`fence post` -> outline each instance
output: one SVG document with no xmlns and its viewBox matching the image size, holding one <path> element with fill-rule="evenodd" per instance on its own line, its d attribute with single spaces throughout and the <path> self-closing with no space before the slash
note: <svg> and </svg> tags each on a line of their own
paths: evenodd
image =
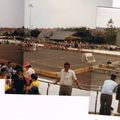
<svg viewBox="0 0 120 120">
<path fill-rule="evenodd" d="M 48 83 L 47 94 L 48 96 L 49 93 L 50 83 Z"/>
<path fill-rule="evenodd" d="M 97 91 L 95 104 L 95 115 L 97 111 L 97 105 L 98 93 L 98 89 Z"/>
</svg>

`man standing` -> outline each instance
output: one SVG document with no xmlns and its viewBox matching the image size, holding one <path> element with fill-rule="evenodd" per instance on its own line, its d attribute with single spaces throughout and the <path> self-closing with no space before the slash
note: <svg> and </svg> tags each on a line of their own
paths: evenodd
<svg viewBox="0 0 120 120">
<path fill-rule="evenodd" d="M 61 70 L 60 75 L 59 75 L 57 80 L 56 83 L 59 82 L 60 82 L 61 86 L 60 84 L 60 88 L 59 95 L 69 95 L 70 96 L 72 92 L 72 87 L 74 80 L 80 89 L 80 85 L 78 81 L 74 71 L 70 69 L 70 63 L 66 62 L 65 64 L 64 62 L 64 69 Z"/>
<path fill-rule="evenodd" d="M 118 84 L 118 83 L 115 82 L 116 76 L 117 75 L 112 74 L 111 77 L 111 79 L 107 80 L 105 80 L 103 85 L 102 88 L 100 102 L 101 106 L 100 107 L 100 114 L 103 115 L 110 115 L 111 113 L 111 109 L 112 99 L 112 95 L 114 91 Z"/>
</svg>

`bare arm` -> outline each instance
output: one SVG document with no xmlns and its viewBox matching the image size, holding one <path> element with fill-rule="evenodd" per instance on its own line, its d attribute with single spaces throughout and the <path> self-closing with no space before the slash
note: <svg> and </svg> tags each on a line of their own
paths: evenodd
<svg viewBox="0 0 120 120">
<path fill-rule="evenodd" d="M 58 73 L 57 76 L 57 78 L 54 82 L 54 84 L 56 84 L 60 81 L 60 77 L 61 75 L 60 74 L 62 73 Z"/>
<path fill-rule="evenodd" d="M 77 85 L 80 90 L 81 88 L 80 84 L 78 80 L 75 80 L 76 84 Z"/>
<path fill-rule="evenodd" d="M 55 84 L 57 84 L 60 80 L 60 78 L 57 78 L 54 83 Z"/>
</svg>

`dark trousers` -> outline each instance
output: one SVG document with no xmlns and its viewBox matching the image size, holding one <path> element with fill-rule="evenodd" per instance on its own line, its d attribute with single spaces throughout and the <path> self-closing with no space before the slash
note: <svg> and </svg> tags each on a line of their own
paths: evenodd
<svg viewBox="0 0 120 120">
<path fill-rule="evenodd" d="M 66 95 L 71 96 L 72 90 L 72 86 L 60 86 L 59 96 L 60 95 Z"/>
<path fill-rule="evenodd" d="M 101 107 L 100 105 L 100 114 L 103 115 L 111 115 L 111 107 L 112 99 L 112 95 L 104 94 L 102 92 L 100 100 Z"/>
<path fill-rule="evenodd" d="M 118 105 L 117 112 L 120 113 L 120 101 L 119 99 Z"/>
</svg>

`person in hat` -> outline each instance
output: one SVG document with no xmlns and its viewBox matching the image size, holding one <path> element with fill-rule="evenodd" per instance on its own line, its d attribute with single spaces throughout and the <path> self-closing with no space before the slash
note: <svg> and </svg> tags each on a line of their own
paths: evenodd
<svg viewBox="0 0 120 120">
<path fill-rule="evenodd" d="M 110 79 L 104 81 L 101 92 L 100 105 L 100 113 L 98 114 L 105 115 L 111 115 L 111 109 L 112 99 L 112 95 L 115 89 L 117 88 L 118 84 L 119 83 L 115 82 L 117 76 L 114 74 L 112 74 Z"/>
</svg>

